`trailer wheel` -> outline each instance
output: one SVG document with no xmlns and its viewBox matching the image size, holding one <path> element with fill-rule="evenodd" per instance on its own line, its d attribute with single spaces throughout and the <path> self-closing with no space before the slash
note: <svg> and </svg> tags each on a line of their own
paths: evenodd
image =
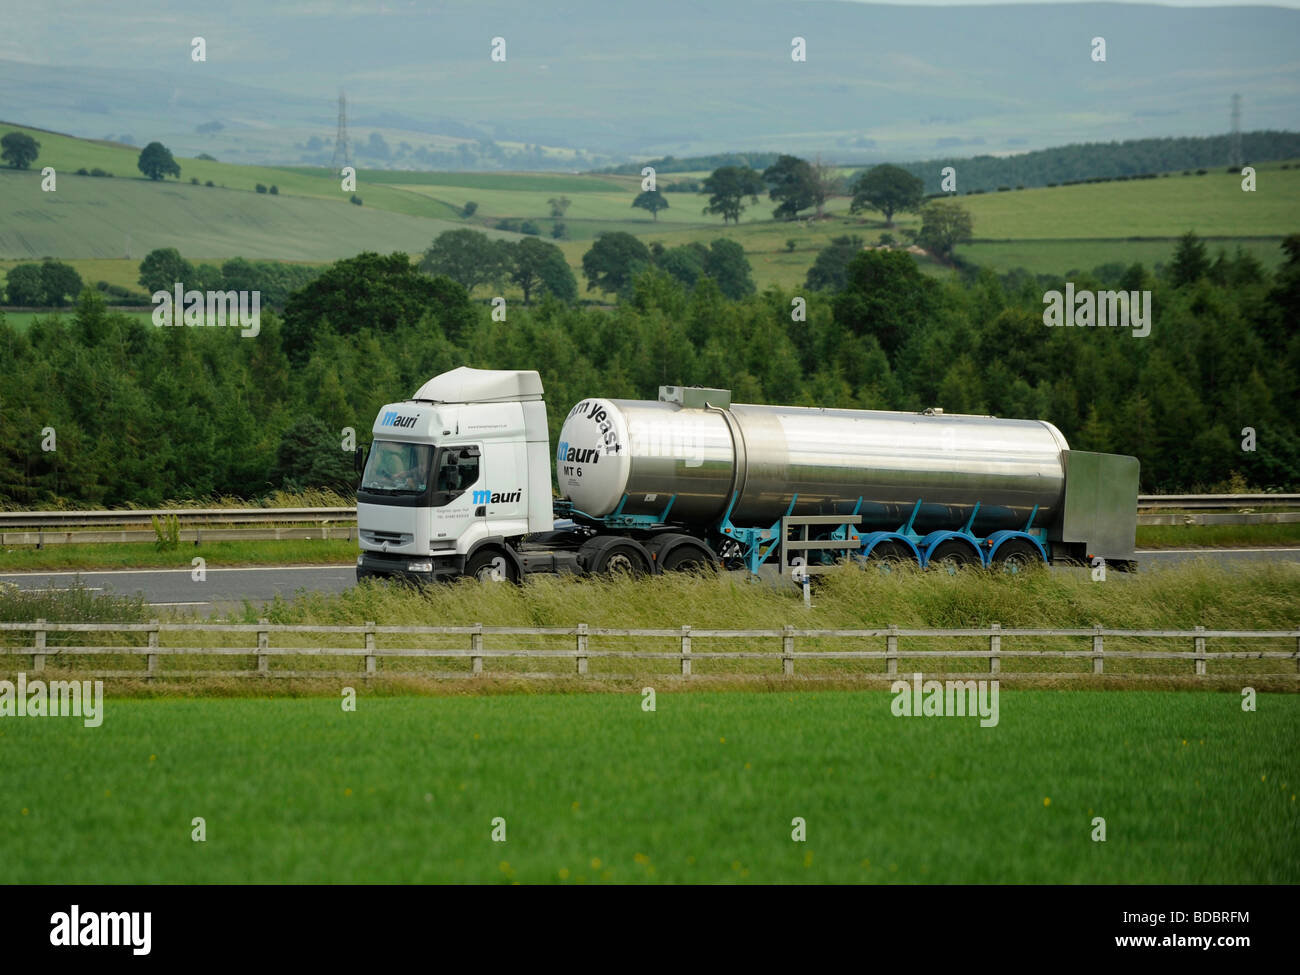
<svg viewBox="0 0 1300 975">
<path fill-rule="evenodd" d="M 1037 548 L 1028 540 L 1012 538 L 1006 541 L 999 547 L 993 557 L 993 569 L 1008 574 L 1020 574 L 1045 565 Z"/>
<path fill-rule="evenodd" d="M 716 558 L 699 546 L 691 544 L 682 544 L 672 549 L 660 564 L 661 572 L 681 572 L 714 573 L 718 568 Z"/>
<path fill-rule="evenodd" d="M 511 561 L 504 553 L 494 549 L 486 549 L 475 553 L 466 564 L 465 574 L 481 582 L 518 582 L 517 574 Z"/>
<path fill-rule="evenodd" d="M 939 543 L 932 551 L 928 561 L 928 566 L 950 575 L 954 575 L 966 568 L 979 566 L 982 564 L 979 557 L 969 545 L 956 540 L 950 540 Z"/>
<path fill-rule="evenodd" d="M 874 547 L 866 557 L 865 561 L 868 568 L 874 568 L 882 574 L 889 574 L 909 566 L 914 568 L 918 566 L 917 560 L 910 549 L 902 543 L 895 541 L 882 541 Z"/>
</svg>

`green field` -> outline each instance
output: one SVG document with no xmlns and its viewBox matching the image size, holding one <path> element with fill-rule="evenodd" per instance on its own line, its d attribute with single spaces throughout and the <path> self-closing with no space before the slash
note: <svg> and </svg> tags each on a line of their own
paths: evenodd
<svg viewBox="0 0 1300 975">
<path fill-rule="evenodd" d="M 38 174 L 0 171 L 0 253 L 8 258 L 37 258 L 48 255 L 70 258 L 140 258 L 157 247 L 175 247 L 188 256 L 333 260 L 365 250 L 421 252 L 438 233 L 457 224 L 364 206 L 351 206 L 344 195 L 333 201 L 191 185 L 187 182 L 152 183 L 146 180 L 108 179 L 62 174 L 56 193 L 42 193 Z"/>
<path fill-rule="evenodd" d="M 654 713 L 641 710 L 642 694 L 532 694 L 477 697 L 373 697 L 362 688 L 355 713 L 343 712 L 337 697 L 282 699 L 106 700 L 103 726 L 86 729 L 78 719 L 8 719 L 0 729 L 5 788 L 0 811 L 0 883 L 768 882 L 915 883 L 1296 883 L 1300 878 L 1297 735 L 1300 730 L 1300 696 L 1260 695 L 1257 713 L 1243 713 L 1237 693 L 1002 691 L 995 728 L 967 718 L 896 718 L 887 692 L 677 693 L 660 686 Z M 806 843 L 791 840 L 794 817 L 806 823 Z M 191 840 L 195 816 L 205 820 L 206 842 Z M 1106 820 L 1106 842 L 1091 840 L 1097 816 Z M 490 839 L 496 818 L 504 819 L 505 843 Z"/>
<path fill-rule="evenodd" d="M 703 195 L 668 192 L 670 207 L 655 220 L 630 205 L 640 187 L 640 177 L 585 174 L 360 171 L 357 190 L 366 206 L 349 207 L 335 177 L 324 169 L 250 166 L 181 158 L 182 180 L 153 185 L 135 169 L 139 149 L 27 129 L 42 145 L 36 166 L 53 165 L 59 172 L 58 194 L 40 193 L 38 170 L 0 174 L 0 267 L 47 254 L 71 261 L 85 279 L 135 287 L 138 259 L 154 247 L 177 246 L 191 261 L 217 261 L 231 256 L 325 262 L 366 249 L 420 253 L 440 231 L 461 225 L 488 230 L 501 218 L 532 219 L 547 236 L 553 223 L 548 199 L 562 194 L 572 201 L 563 219 L 570 239 L 560 244 L 581 282 L 581 257 L 599 232 L 622 231 L 669 245 L 728 237 L 744 245 L 758 286 L 800 287 L 818 251 L 834 236 L 854 232 L 873 243 L 886 228 L 878 213 L 849 217 L 847 197 L 831 198 L 824 221 L 775 222 L 767 199 L 749 207 L 738 226 L 702 215 Z M 1022 266 L 1038 273 L 1060 274 L 1113 262 L 1157 264 L 1171 258 L 1177 236 L 1190 229 L 1231 251 L 1239 244 L 1271 268 L 1281 261 L 1280 238 L 1300 228 L 1300 169 L 1269 162 L 1258 166 L 1258 191 L 1243 193 L 1239 176 L 1216 170 L 1207 174 L 962 196 L 958 200 L 973 213 L 976 241 L 957 250 L 962 257 L 1000 272 Z M 97 166 L 117 174 L 113 180 L 74 176 L 76 168 Z M 279 186 L 277 198 L 252 192 L 257 182 Z M 461 219 L 460 210 L 470 199 L 480 205 L 472 220 Z M 916 215 L 900 214 L 897 227 L 920 228 Z M 920 261 L 928 274 L 951 273 L 929 260 Z M 215 181 L 216 188 L 190 186 L 190 177 Z M 704 174 L 664 174 L 662 184 Z"/>
</svg>

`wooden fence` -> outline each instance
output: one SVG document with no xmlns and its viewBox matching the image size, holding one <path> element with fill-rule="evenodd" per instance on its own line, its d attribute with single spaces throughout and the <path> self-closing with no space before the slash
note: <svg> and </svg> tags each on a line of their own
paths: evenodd
<svg viewBox="0 0 1300 975">
<path fill-rule="evenodd" d="M 493 670 L 492 675 L 516 677 L 629 676 L 588 672 L 589 660 L 604 658 L 668 662 L 673 676 L 692 677 L 694 663 L 730 660 L 771 661 L 772 670 L 733 676 L 765 677 L 775 675 L 794 676 L 797 661 L 884 661 L 882 670 L 835 672 L 839 678 L 881 678 L 898 673 L 899 658 L 920 662 L 971 659 L 985 662 L 984 674 L 1001 675 L 1003 660 L 1022 658 L 1062 660 L 1084 657 L 1092 667 L 1068 672 L 1012 671 L 1005 676 L 1066 677 L 1106 674 L 1105 662 L 1146 659 L 1190 662 L 1193 676 L 1210 676 L 1209 663 L 1233 660 L 1291 660 L 1288 670 L 1250 676 L 1300 677 L 1300 630 L 1191 630 L 1049 629 L 1004 628 L 999 625 L 950 629 L 871 628 L 863 629 L 737 629 L 681 628 L 631 629 L 587 626 L 557 627 L 481 626 L 303 625 L 152 622 L 144 623 L 68 623 L 39 621 L 0 623 L 0 635 L 31 634 L 31 643 L 0 645 L 0 658 L 30 656 L 32 672 L 43 673 L 49 661 L 64 657 L 143 657 L 143 669 L 86 670 L 87 676 L 114 678 L 235 677 L 271 678 L 410 677 L 462 678 L 484 674 L 487 660 L 568 661 L 567 674 Z M 163 657 L 253 657 L 256 669 L 175 670 L 158 666 Z M 333 658 L 365 658 L 358 669 L 324 671 L 272 668 L 273 658 Z M 380 668 L 379 661 L 404 658 L 469 661 L 468 670 L 441 672 Z M 165 635 L 232 634 L 249 637 L 241 646 L 166 644 Z M 380 646 L 385 638 L 464 637 L 468 645 L 449 647 Z M 974 638 L 988 641 L 980 649 L 902 649 L 901 641 L 938 641 Z M 48 640 L 52 634 L 83 634 L 88 642 L 96 634 L 136 635 L 128 646 Z M 694 640 L 770 642 L 772 648 L 693 651 Z M 1168 641 L 1180 649 L 1107 649 L 1107 639 Z M 562 639 L 569 645 L 550 648 L 510 646 L 511 636 Z M 319 635 L 329 642 L 318 645 L 272 645 L 272 636 Z M 1065 641 L 1062 649 L 1022 649 L 1013 645 L 1020 639 Z M 1294 650 L 1237 649 L 1253 640 L 1289 641 Z M 616 643 L 630 639 L 664 641 L 664 649 L 619 648 Z M 846 649 L 799 649 L 798 641 L 849 642 Z M 909 664 L 908 669 L 939 675 L 956 673 Z M 1229 648 L 1210 650 L 1210 640 Z M 73 660 L 68 669 L 86 669 Z"/>
</svg>

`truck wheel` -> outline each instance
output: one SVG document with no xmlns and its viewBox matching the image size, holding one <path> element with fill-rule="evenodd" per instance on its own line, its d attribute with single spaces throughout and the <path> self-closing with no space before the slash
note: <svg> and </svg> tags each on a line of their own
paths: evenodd
<svg viewBox="0 0 1300 975">
<path fill-rule="evenodd" d="M 475 553 L 466 563 L 465 574 L 481 582 L 518 582 L 517 572 L 509 558 L 498 549 L 486 549 Z"/>
<path fill-rule="evenodd" d="M 993 570 L 1009 574 L 1020 574 L 1045 565 L 1037 548 L 1029 541 L 1022 539 L 1010 539 L 1001 545 L 993 557 Z"/>
<path fill-rule="evenodd" d="M 660 572 L 685 572 L 712 573 L 717 570 L 717 563 L 712 555 L 696 545 L 684 544 L 674 548 L 660 564 Z"/>
<path fill-rule="evenodd" d="M 639 576 L 651 573 L 651 562 L 647 552 L 638 542 L 628 539 L 607 536 L 593 539 L 584 544 L 579 551 L 579 558 L 588 573 L 599 574 Z"/>
<path fill-rule="evenodd" d="M 927 564 L 938 571 L 953 575 L 966 568 L 979 566 L 982 564 L 978 556 L 968 544 L 955 540 L 947 540 L 934 547 Z"/>
<path fill-rule="evenodd" d="M 875 546 L 866 558 L 867 567 L 878 570 L 881 574 L 888 574 L 908 566 L 918 567 L 917 561 L 911 550 L 902 543 L 894 541 L 883 541 Z"/>
</svg>

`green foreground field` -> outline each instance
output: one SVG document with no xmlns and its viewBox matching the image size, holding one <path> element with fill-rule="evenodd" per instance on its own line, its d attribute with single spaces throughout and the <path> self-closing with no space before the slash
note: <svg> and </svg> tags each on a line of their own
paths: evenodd
<svg viewBox="0 0 1300 975">
<path fill-rule="evenodd" d="M 907 883 L 1295 883 L 1300 880 L 1296 740 L 1300 727 L 1300 696 L 1261 694 L 1257 712 L 1243 712 L 1238 693 L 1002 691 L 997 726 L 982 728 L 977 718 L 895 718 L 889 692 L 674 694 L 660 687 L 654 712 L 644 711 L 641 693 L 420 698 L 360 698 L 355 713 L 342 712 L 338 699 L 106 700 L 103 726 L 87 729 L 77 719 L 6 720 L 0 730 L 5 787 L 0 810 L 0 883 L 770 882 Z M 806 843 L 791 840 L 796 816 L 806 823 Z M 205 842 L 191 839 L 196 816 L 204 820 Z M 504 820 L 505 843 L 491 839 L 496 819 Z M 1094 842 L 1097 816 L 1105 819 L 1106 841 Z"/>
</svg>

